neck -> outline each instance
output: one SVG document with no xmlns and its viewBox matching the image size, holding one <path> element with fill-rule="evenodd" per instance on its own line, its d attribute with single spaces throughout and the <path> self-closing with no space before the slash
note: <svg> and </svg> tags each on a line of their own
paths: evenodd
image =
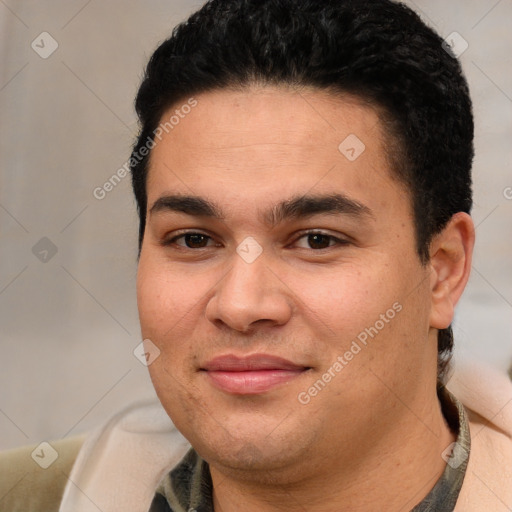
<svg viewBox="0 0 512 512">
<path fill-rule="evenodd" d="M 324 453 L 320 460 L 311 459 L 298 461 L 294 467 L 270 474 L 261 472 L 240 478 L 240 472 L 214 466 L 210 466 L 214 492 L 213 497 L 214 509 L 225 512 L 243 511 L 250 512 L 275 512 L 293 509 L 315 512 L 361 512 L 369 510 L 410 510 L 426 496 L 443 473 L 446 465 L 440 454 L 456 439 L 445 420 L 436 394 L 430 401 L 423 402 L 421 411 L 402 406 L 403 414 L 397 417 L 396 410 L 390 428 L 372 432 L 379 435 L 379 440 L 370 451 L 358 448 L 355 442 L 352 450 L 343 449 L 336 453 L 333 446 L 328 456 Z M 358 439 L 359 446 L 364 447 L 364 439 Z"/>
</svg>

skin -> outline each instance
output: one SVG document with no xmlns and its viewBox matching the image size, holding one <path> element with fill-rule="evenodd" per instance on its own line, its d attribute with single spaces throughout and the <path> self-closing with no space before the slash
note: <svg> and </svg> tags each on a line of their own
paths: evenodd
<svg viewBox="0 0 512 512">
<path fill-rule="evenodd" d="M 440 453 L 456 438 L 445 423 L 436 394 L 437 330 L 451 324 L 454 307 L 468 279 L 474 238 L 473 224 L 469 216 L 459 212 L 431 245 L 431 262 L 422 266 L 415 249 L 415 236 L 409 192 L 392 175 L 385 151 L 386 142 L 376 110 L 352 98 L 307 88 L 297 92 L 283 86 L 251 87 L 240 91 L 224 90 L 196 95 L 198 105 L 152 149 L 147 186 L 148 203 L 147 224 L 139 262 L 137 288 L 142 335 L 162 351 L 149 368 L 156 393 L 173 422 L 211 467 L 215 511 L 251 511 L 306 510 L 313 512 L 387 510 L 409 510 L 429 492 L 446 467 Z M 217 389 L 201 368 L 215 356 L 228 353 L 240 356 L 265 353 L 280 356 L 309 369 L 264 393 L 239 396 Z M 365 207 L 367 214 L 322 213 L 302 218 L 288 218 L 273 226 L 267 225 L 260 214 L 280 202 L 301 195 L 342 194 Z M 371 326 L 397 302 L 402 308 L 306 405 L 296 398 L 322 378 L 362 331 Z M 151 210 L 157 199 L 172 194 L 199 196 L 215 204 L 223 218 L 190 215 L 163 207 Z M 365 143 L 365 150 L 352 162 L 337 147 L 351 133 Z M 250 264 L 235 251 L 247 236 L 255 238 L 263 252 Z M 182 230 L 207 236 L 177 239 Z M 313 239 L 303 233 L 314 229 L 327 236 Z"/>
</svg>

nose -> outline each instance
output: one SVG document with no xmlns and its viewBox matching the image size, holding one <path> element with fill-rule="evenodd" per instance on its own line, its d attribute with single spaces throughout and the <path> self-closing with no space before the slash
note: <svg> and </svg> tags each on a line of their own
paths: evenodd
<svg viewBox="0 0 512 512">
<path fill-rule="evenodd" d="M 238 253 L 234 253 L 230 262 L 233 266 L 218 283 L 206 307 L 206 318 L 218 327 L 227 326 L 236 331 L 246 333 L 256 328 L 256 324 L 269 326 L 284 325 L 290 319 L 293 310 L 291 290 L 280 278 L 268 259 L 262 254 L 255 261 L 249 262 L 245 261 Z"/>
</svg>

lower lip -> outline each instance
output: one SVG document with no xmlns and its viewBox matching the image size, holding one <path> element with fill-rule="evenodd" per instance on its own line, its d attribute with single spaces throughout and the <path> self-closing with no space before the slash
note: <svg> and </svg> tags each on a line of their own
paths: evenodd
<svg viewBox="0 0 512 512">
<path fill-rule="evenodd" d="M 293 379 L 302 374 L 304 370 L 256 370 L 252 371 L 206 371 L 209 378 L 216 387 L 226 392 L 234 394 L 258 394 L 268 391 L 281 384 L 288 382 Z"/>
</svg>

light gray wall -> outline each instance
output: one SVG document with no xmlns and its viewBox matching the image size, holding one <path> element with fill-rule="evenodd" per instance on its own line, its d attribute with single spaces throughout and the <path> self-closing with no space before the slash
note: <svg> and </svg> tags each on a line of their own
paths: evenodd
<svg viewBox="0 0 512 512">
<path fill-rule="evenodd" d="M 201 2 L 169 0 L 130 1 L 68 0 L 1 0 L 0 11 L 0 449 L 58 438 L 86 431 L 132 401 L 155 397 L 146 369 L 131 353 L 140 341 L 135 295 L 137 221 L 128 176 L 101 201 L 93 197 L 93 190 L 107 180 L 126 162 L 137 127 L 132 104 L 144 63 L 159 42 L 169 35 L 173 26 L 198 7 Z M 477 124 L 474 215 L 478 236 L 473 275 L 456 315 L 457 359 L 473 356 L 504 368 L 512 358 L 512 199 L 507 200 L 503 191 L 512 186 L 511 154 L 512 118 L 511 36 L 512 0 L 488 0 L 416 0 L 408 3 L 444 36 L 458 31 L 470 46 L 460 57 L 472 89 Z M 45 31 L 57 41 L 58 49 L 44 60 L 32 47 L 45 56 L 52 44 Z"/>
</svg>

